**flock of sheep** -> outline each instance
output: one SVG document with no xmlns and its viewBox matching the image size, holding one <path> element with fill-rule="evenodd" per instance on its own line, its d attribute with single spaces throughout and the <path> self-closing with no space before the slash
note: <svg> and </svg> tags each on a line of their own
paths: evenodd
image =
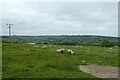
<svg viewBox="0 0 120 80">
<path fill-rule="evenodd" d="M 69 55 L 73 55 L 74 53 L 74 51 L 70 49 L 67 49 L 62 48 L 55 50 L 59 53 L 65 53 L 67 50 L 67 52 Z M 48 46 L 44 46 L 42 46 L 43 49 L 47 49 Z M 52 46 L 50 45 L 49 45 L 50 48 Z"/>
<path fill-rule="evenodd" d="M 58 51 L 56 52 L 61 53 L 65 53 L 67 51 L 68 54 L 70 55 L 74 55 L 74 51 L 70 49 L 67 49 L 61 48 L 56 50 Z M 66 51 L 65 52 L 65 50 L 66 50 Z"/>
<path fill-rule="evenodd" d="M 76 54 L 75 53 L 73 50 L 69 49 L 60 48 L 56 50 L 57 52 L 63 54 L 61 53 L 66 53 L 67 51 L 67 54 L 72 55 Z M 53 47 L 51 45 L 45 46 L 47 45 L 43 45 L 42 48 L 43 49 L 47 49 L 49 47 Z M 34 48 L 38 48 L 40 46 L 38 46 L 33 43 L 30 44 L 32 44 Z M 111 46 L 109 49 L 108 47 L 108 51 L 111 51 L 112 50 Z M 88 49 L 90 49 L 89 46 Z M 78 47 L 78 46 L 77 45 L 77 47 Z M 82 48 L 82 47 L 81 46 L 81 48 Z"/>
<path fill-rule="evenodd" d="M 75 53 L 73 50 L 69 49 L 60 48 L 60 49 L 55 50 L 59 53 L 63 53 L 67 52 L 67 54 L 72 55 L 76 54 Z M 50 45 L 48 46 L 44 45 L 43 44 L 42 49 L 47 49 L 49 47 L 53 47 Z M 38 46 L 33 43 L 28 43 L 31 44 L 34 48 L 38 48 L 40 46 Z"/>
</svg>

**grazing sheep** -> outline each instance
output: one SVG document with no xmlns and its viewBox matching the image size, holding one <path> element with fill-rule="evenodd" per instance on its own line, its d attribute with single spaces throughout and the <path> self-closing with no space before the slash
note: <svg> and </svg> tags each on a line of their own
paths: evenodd
<svg viewBox="0 0 120 80">
<path fill-rule="evenodd" d="M 37 43 L 27 43 L 33 45 Z"/>
<path fill-rule="evenodd" d="M 65 51 L 65 49 L 63 48 L 59 49 L 57 49 L 57 52 L 60 53 L 64 53 Z"/>
<path fill-rule="evenodd" d="M 69 52 L 70 54 L 72 50 L 70 49 L 66 49 L 69 55 Z"/>
<path fill-rule="evenodd" d="M 74 52 L 72 50 L 70 55 L 74 55 Z"/>
<path fill-rule="evenodd" d="M 59 49 L 57 49 L 57 51 L 59 54 L 61 50 Z"/>
<path fill-rule="evenodd" d="M 109 50 L 112 50 L 112 48 L 109 48 Z"/>
<path fill-rule="evenodd" d="M 83 60 L 82 60 L 83 63 L 87 61 Z"/>
<path fill-rule="evenodd" d="M 47 46 L 44 46 L 41 48 L 46 49 L 47 49 Z"/>
<path fill-rule="evenodd" d="M 113 48 L 109 48 L 109 51 L 113 50 L 111 49 Z"/>
<path fill-rule="evenodd" d="M 69 55 L 73 55 L 75 53 L 70 49 L 68 49 L 67 52 Z"/>
<path fill-rule="evenodd" d="M 60 49 L 62 54 L 63 53 L 65 52 L 65 49 L 63 48 Z"/>
</svg>

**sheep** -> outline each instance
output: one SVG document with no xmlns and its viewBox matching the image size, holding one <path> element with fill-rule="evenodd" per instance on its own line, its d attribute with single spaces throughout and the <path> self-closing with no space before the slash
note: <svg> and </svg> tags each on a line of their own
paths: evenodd
<svg viewBox="0 0 120 80">
<path fill-rule="evenodd" d="M 64 53 L 65 51 L 65 49 L 63 48 L 59 49 L 57 49 L 57 52 L 60 53 Z"/>
<path fill-rule="evenodd" d="M 109 48 L 109 51 L 113 50 L 111 49 L 113 48 Z"/>
<path fill-rule="evenodd" d="M 33 45 L 37 43 L 27 43 Z"/>
<path fill-rule="evenodd" d="M 82 63 L 87 62 L 84 60 L 82 60 Z"/>
<path fill-rule="evenodd" d="M 62 51 L 59 52 L 64 53 L 65 51 L 65 49 L 63 48 L 59 49 Z"/>
<path fill-rule="evenodd" d="M 73 55 L 74 53 L 71 49 L 67 49 L 68 54 Z"/>
<path fill-rule="evenodd" d="M 70 55 L 74 55 L 74 53 L 75 52 L 71 51 Z"/>
<path fill-rule="evenodd" d="M 112 48 L 109 48 L 109 50 L 112 50 Z"/>
<path fill-rule="evenodd" d="M 57 49 L 57 51 L 59 54 L 61 50 L 59 49 Z"/>
<path fill-rule="evenodd" d="M 70 54 L 72 50 L 70 49 L 66 49 L 69 55 L 69 52 Z"/>
<path fill-rule="evenodd" d="M 44 46 L 41 48 L 46 49 L 47 49 L 47 46 Z"/>
</svg>

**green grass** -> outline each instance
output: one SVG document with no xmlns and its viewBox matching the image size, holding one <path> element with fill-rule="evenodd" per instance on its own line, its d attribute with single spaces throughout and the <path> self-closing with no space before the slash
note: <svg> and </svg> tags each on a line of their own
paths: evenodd
<svg viewBox="0 0 120 80">
<path fill-rule="evenodd" d="M 2 42 L 0 40 L 0 78 L 2 78 Z"/>
<path fill-rule="evenodd" d="M 42 49 L 41 47 L 43 46 L 40 44 L 38 44 L 39 48 L 33 48 L 32 45 L 26 44 L 21 44 L 17 43 L 11 44 L 7 43 L 3 43 L 3 47 L 2 53 L 3 51 L 3 78 L 95 78 L 95 76 L 93 76 L 90 74 L 82 72 L 79 69 L 79 65 L 92 64 L 115 66 L 118 66 L 118 47 L 113 47 L 112 51 L 110 52 L 109 53 L 108 48 L 95 46 L 83 46 L 82 48 L 80 47 L 59 45 L 56 46 L 52 45 L 52 47 L 47 49 Z M 57 47 L 58 48 L 72 49 L 75 53 L 75 55 L 71 56 L 67 54 L 58 54 L 56 51 Z M 82 60 L 84 60 L 87 62 L 83 63 L 82 64 Z"/>
</svg>

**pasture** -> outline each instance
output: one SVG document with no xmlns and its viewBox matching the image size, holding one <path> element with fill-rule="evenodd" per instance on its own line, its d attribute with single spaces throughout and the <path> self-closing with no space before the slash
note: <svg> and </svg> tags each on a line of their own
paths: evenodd
<svg viewBox="0 0 120 80">
<path fill-rule="evenodd" d="M 0 78 L 2 78 L 2 42 L 0 40 Z"/>
<path fill-rule="evenodd" d="M 112 47 L 112 49 L 113 50 L 109 51 L 109 48 L 105 47 L 93 46 L 74 46 L 56 45 L 52 45 L 46 49 L 42 49 L 43 44 L 35 44 L 39 47 L 36 48 L 29 44 L 19 43 L 9 44 L 11 43 L 3 43 L 2 46 L 2 58 L 3 64 L 2 68 L 3 74 L 2 73 L 3 78 L 95 78 L 97 77 L 90 75 L 92 74 L 85 73 L 79 70 L 79 65 L 94 64 L 109 66 L 118 66 L 118 47 Z M 55 51 L 59 48 L 72 49 L 75 53 L 75 55 L 69 55 L 66 53 L 60 54 Z"/>
</svg>

